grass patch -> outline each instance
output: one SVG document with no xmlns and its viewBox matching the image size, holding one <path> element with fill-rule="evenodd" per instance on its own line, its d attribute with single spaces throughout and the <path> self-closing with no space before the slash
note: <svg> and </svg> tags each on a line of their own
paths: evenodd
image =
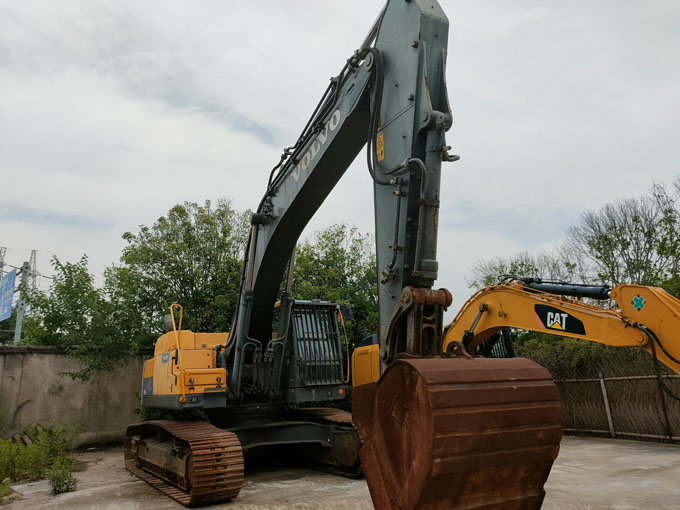
<svg viewBox="0 0 680 510">
<path fill-rule="evenodd" d="M 48 477 L 54 493 L 64 492 L 75 489 L 75 480 L 71 474 L 79 467 L 77 461 L 72 455 L 72 442 L 78 430 L 74 427 L 59 425 L 53 425 L 46 428 L 35 426 L 30 427 L 25 434 L 30 440 L 30 444 L 25 444 L 8 440 L 0 440 L 0 480 L 6 480 L 13 483 L 34 481 Z"/>
</svg>

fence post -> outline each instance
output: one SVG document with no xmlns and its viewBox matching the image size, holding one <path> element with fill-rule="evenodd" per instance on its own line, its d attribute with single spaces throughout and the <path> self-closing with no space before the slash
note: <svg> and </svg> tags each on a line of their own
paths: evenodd
<svg viewBox="0 0 680 510">
<path fill-rule="evenodd" d="M 612 438 L 616 438 L 616 434 L 614 429 L 613 422 L 606 389 L 605 382 L 603 378 L 603 375 L 600 371 L 599 376 L 599 380 L 607 417 L 610 433 Z"/>
<path fill-rule="evenodd" d="M 658 387 L 660 402 L 661 400 L 661 406 L 663 411 L 663 415 L 665 420 L 666 432 L 670 442 L 674 441 L 673 440 L 673 431 L 670 422 L 667 409 L 664 390 L 663 389 L 663 383 L 660 375 L 657 375 L 657 379 L 656 377 Z"/>
</svg>

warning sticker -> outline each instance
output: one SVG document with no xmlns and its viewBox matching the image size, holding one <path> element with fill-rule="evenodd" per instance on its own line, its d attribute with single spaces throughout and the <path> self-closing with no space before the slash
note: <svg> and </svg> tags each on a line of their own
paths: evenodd
<svg viewBox="0 0 680 510">
<path fill-rule="evenodd" d="M 384 150 L 384 136 L 382 131 L 378 134 L 377 139 L 377 157 L 378 161 L 382 161 L 383 160 L 385 155 Z"/>
</svg>

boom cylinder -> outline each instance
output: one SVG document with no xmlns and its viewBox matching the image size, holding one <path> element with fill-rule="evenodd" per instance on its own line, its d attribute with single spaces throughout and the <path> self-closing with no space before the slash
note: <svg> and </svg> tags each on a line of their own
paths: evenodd
<svg viewBox="0 0 680 510">
<path fill-rule="evenodd" d="M 610 299 L 611 288 L 607 286 L 601 286 L 585 285 L 561 283 L 528 282 L 523 285 L 531 289 L 552 294 L 574 297 L 587 298 L 602 300 Z"/>
</svg>

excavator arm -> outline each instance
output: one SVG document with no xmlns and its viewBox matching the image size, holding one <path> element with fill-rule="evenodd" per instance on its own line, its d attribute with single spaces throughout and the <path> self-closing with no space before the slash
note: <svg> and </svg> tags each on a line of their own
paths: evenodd
<svg viewBox="0 0 680 510">
<path fill-rule="evenodd" d="M 601 287 L 529 281 L 520 283 L 487 287 L 475 294 L 467 301 L 447 328 L 443 347 L 445 351 L 456 342 L 460 342 L 468 352 L 473 352 L 475 347 L 503 329 L 514 328 L 588 340 L 616 347 L 640 347 L 674 371 L 680 374 L 680 301 L 660 288 L 654 287 L 624 284 L 611 289 Z M 611 298 L 619 308 L 607 308 L 569 298 L 568 294 L 594 298 Z"/>
<path fill-rule="evenodd" d="M 279 163 L 271 172 L 266 192 L 251 219 L 252 224 L 241 279 L 239 303 L 229 341 L 230 389 L 239 399 L 244 391 L 244 375 L 253 361 L 261 358 L 271 340 L 272 315 L 287 264 L 292 269 L 291 255 L 302 231 L 363 147 L 368 145 L 367 156 L 368 169 L 374 184 L 375 234 L 379 284 L 378 291 L 380 338 L 386 365 L 400 352 L 421 355 L 420 329 L 415 336 L 407 333 L 406 317 L 411 313 L 401 306 L 403 289 L 414 289 L 422 309 L 436 308 L 433 322 L 424 317 L 421 329 L 428 331 L 427 354 L 436 354 L 441 345 L 443 308 L 451 303 L 448 291 L 431 290 L 438 271 L 436 256 L 441 161 L 454 161 L 458 157 L 449 155 L 444 135 L 453 122 L 446 90 L 445 71 L 449 22 L 437 0 L 389 0 L 360 48 L 351 56 L 325 92 L 297 142 L 285 151 Z M 426 304 L 423 299 L 437 296 L 436 303 Z M 393 316 L 395 308 L 404 312 Z"/>
</svg>

